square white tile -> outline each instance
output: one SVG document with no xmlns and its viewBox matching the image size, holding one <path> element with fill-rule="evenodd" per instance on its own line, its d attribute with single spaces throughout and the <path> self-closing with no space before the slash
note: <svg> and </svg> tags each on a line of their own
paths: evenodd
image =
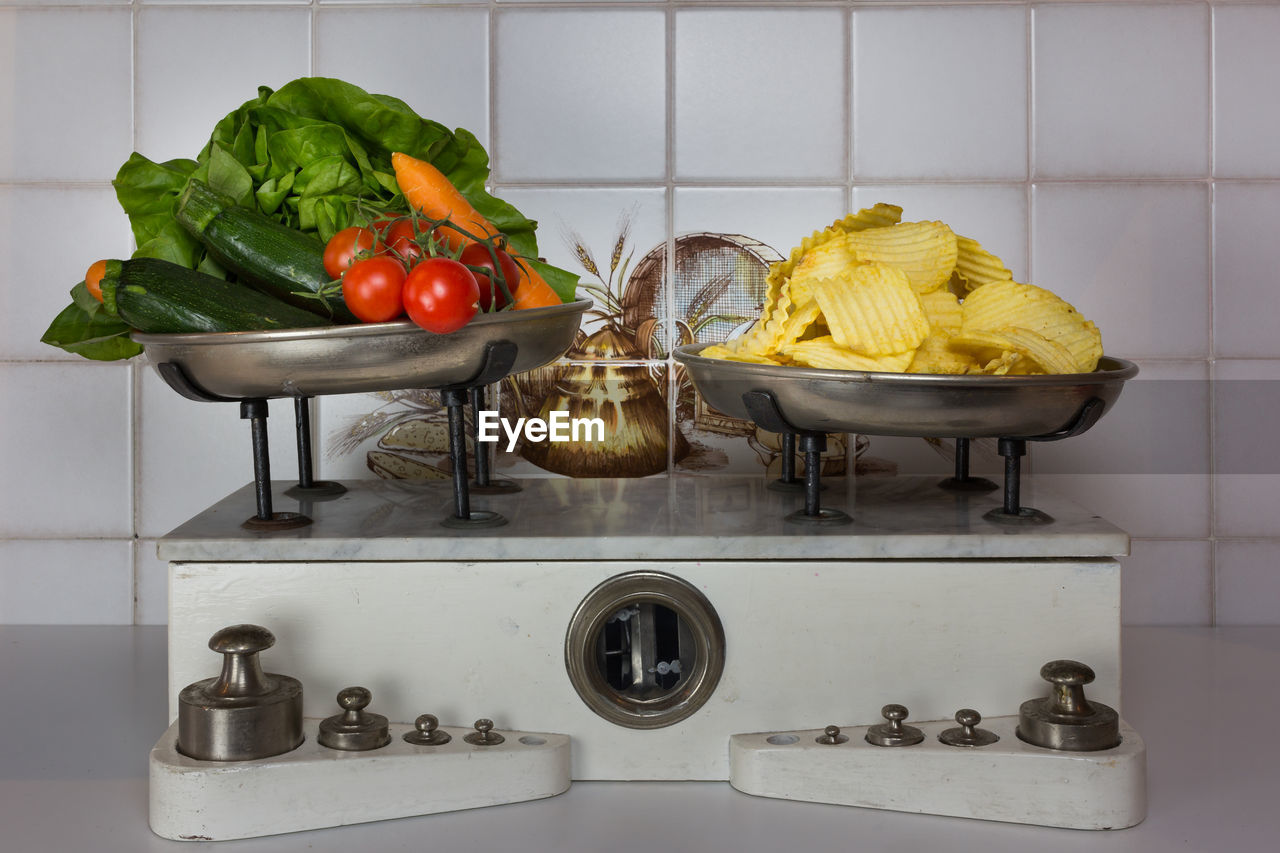
<svg viewBox="0 0 1280 853">
<path fill-rule="evenodd" d="M 0 56 L 7 56 L 6 83 L 0 87 L 0 114 L 6 118 L 0 126 L 0 180 L 110 180 L 132 150 L 132 39 L 129 9 L 0 9 Z"/>
<path fill-rule="evenodd" d="M 1215 546 L 1216 588 L 1215 602 L 1216 606 L 1215 625 L 1280 625 L 1280 569 L 1280 540 L 1237 541 L 1219 540 Z"/>
<path fill-rule="evenodd" d="M 1126 383 L 1117 401 L 1088 432 L 1059 441 L 1033 442 L 1029 448 L 1036 474 L 1127 475 L 1207 475 L 1210 469 L 1210 391 L 1208 367 L 1203 361 L 1179 362 L 1139 362 L 1140 374 Z"/>
<path fill-rule="evenodd" d="M 677 179 L 785 180 L 789 179 L 842 180 L 846 172 L 847 100 L 845 51 L 847 42 L 845 13 L 838 9 L 801 7 L 784 9 L 678 9 L 675 14 L 674 171 Z"/>
<path fill-rule="evenodd" d="M 501 196 L 538 223 L 539 252 L 550 262 L 580 276 L 579 297 L 593 299 L 593 311 L 627 314 L 631 328 L 651 317 L 660 320 L 662 332 L 670 329 L 670 310 L 666 300 L 654 297 L 666 268 L 658 256 L 665 250 L 668 218 L 665 190 L 653 188 L 544 188 L 500 188 Z M 577 255 L 576 245 L 585 249 L 599 274 L 591 274 Z M 602 324 L 599 316 L 586 316 L 581 327 L 589 334 Z M 626 237 L 615 267 L 615 250 L 625 227 Z"/>
<path fill-rule="evenodd" d="M 371 466 L 390 461 L 406 476 L 414 471 L 423 474 L 423 465 L 436 465 L 441 479 L 447 477 L 447 468 L 442 467 L 448 459 L 447 421 L 436 395 L 427 403 L 423 398 L 424 392 L 404 398 L 399 392 L 334 395 L 317 398 L 313 404 L 313 423 L 316 429 L 316 470 L 318 478 L 339 481 L 375 479 L 378 475 Z M 433 452 L 428 460 L 425 447 L 416 449 L 409 455 L 411 462 L 403 463 L 379 458 L 382 453 L 399 454 L 403 449 L 400 444 L 383 448 L 378 441 L 397 425 L 405 421 L 419 419 L 430 415 L 436 426 L 429 429 Z"/>
<path fill-rule="evenodd" d="M 476 5 L 475 0 L 317 0 L 320 6 L 333 5 L 363 5 L 367 4 L 390 5 L 454 5 L 463 4 Z"/>
<path fill-rule="evenodd" d="M 868 436 L 868 444 L 861 457 L 862 467 L 878 473 L 893 473 L 900 476 L 915 475 L 935 476 L 940 481 L 955 474 L 955 439 L 926 440 L 918 437 Z M 982 439 L 970 442 L 970 473 L 975 476 L 983 476 L 1000 484 L 1003 474 L 1003 461 L 997 452 L 997 441 Z"/>
<path fill-rule="evenodd" d="M 607 282 L 614 249 L 625 224 L 627 238 L 624 245 L 623 258 L 630 256 L 629 274 L 647 253 L 665 242 L 667 230 L 666 190 L 658 188 L 555 188 L 499 187 L 494 191 L 538 223 L 537 233 L 539 253 L 549 262 L 602 286 L 602 282 L 584 268 L 574 248 L 579 244 L 588 250 L 594 263 Z M 626 284 L 615 280 L 615 289 Z"/>
<path fill-rule="evenodd" d="M 190 401 L 171 390 L 150 367 L 141 372 L 138 429 L 138 507 L 137 534 L 141 537 L 159 537 L 227 495 L 254 480 L 250 422 L 241 419 L 237 403 L 209 403 Z M 271 474 L 273 481 L 297 481 L 296 435 L 293 402 L 286 399 L 270 400 L 268 423 Z M 297 511 L 296 503 L 284 500 L 272 508 L 277 511 Z"/>
<path fill-rule="evenodd" d="M 132 566 L 132 540 L 117 539 L 0 540 L 0 625 L 38 624 L 129 625 L 133 620 Z"/>
<path fill-rule="evenodd" d="M 139 539 L 134 542 L 134 625 L 164 625 L 168 623 L 168 563 L 159 559 L 156 554 L 157 539 Z"/>
<path fill-rule="evenodd" d="M 182 6 L 214 6 L 223 5 L 246 6 L 279 5 L 310 5 L 313 0 L 137 0 L 138 4 L 149 5 Z"/>
<path fill-rule="evenodd" d="M 594 4 L 615 3 L 619 4 L 634 3 L 652 3 L 652 0 L 561 0 L 561 2 L 570 3 L 590 3 Z M 547 0 L 494 0 L 501 5 L 512 4 L 535 3 L 543 3 Z M 321 0 L 321 2 L 343 2 L 343 0 Z M 454 0 L 454 2 L 469 2 L 469 0 Z"/>
<path fill-rule="evenodd" d="M 1209 17 L 1207 4 L 1110 4 L 1080 3 L 1033 6 L 1033 174 L 1037 177 L 1204 176 L 1209 168 Z"/>
<path fill-rule="evenodd" d="M 1226 358 L 1280 358 L 1280 338 L 1277 334 L 1274 319 L 1280 311 L 1280 292 L 1275 285 L 1276 272 L 1280 267 L 1280 242 L 1274 238 L 1280 231 L 1280 183 L 1219 183 L 1214 186 L 1214 355 Z"/>
<path fill-rule="evenodd" d="M 1280 103 L 1275 96 L 1275 81 L 1280 78 L 1280 56 L 1274 48 L 1280 41 L 1280 7 L 1268 5 L 1216 5 L 1212 8 L 1214 39 L 1214 174 L 1223 177 L 1280 177 Z"/>
<path fill-rule="evenodd" d="M 666 170 L 666 119 L 665 12 L 659 9 L 627 9 L 621 3 L 617 9 L 499 9 L 496 15 L 495 119 L 492 133 L 495 183 L 514 180 L 597 179 L 662 179 Z"/>
<path fill-rule="evenodd" d="M 36 5 L 52 7 L 63 6 L 82 6 L 129 5 L 132 0 L 0 0 L 0 7 L 7 6 L 31 6 Z"/>
<path fill-rule="evenodd" d="M 489 115 L 489 47 L 488 14 L 485 10 L 471 9 L 389 7 L 385 8 L 338 9 L 321 8 L 315 15 L 314 74 L 342 79 L 374 93 L 390 95 L 404 101 L 421 116 L 452 128 L 465 128 L 487 146 Z"/>
<path fill-rule="evenodd" d="M 1212 572 L 1210 543 L 1205 541 L 1159 540 L 1133 540 L 1131 556 L 1123 559 L 1121 572 L 1122 598 L 1121 621 L 1126 625 L 1212 625 Z"/>
<path fill-rule="evenodd" d="M 101 258 L 126 258 L 133 250 L 128 220 L 118 205 L 111 187 L 89 188 L 18 186 L 0 186 L 0 257 L 7 258 L 6 273 L 13 285 L 0 288 L 0 359 L 70 360 L 83 363 L 84 359 L 39 341 L 50 322 L 72 302 L 68 291 L 83 278 L 90 264 Z M 52 234 L 49 225 L 70 216 L 77 224 L 77 238 L 69 243 Z M 56 241 L 58 251 L 50 251 Z"/>
<path fill-rule="evenodd" d="M 1199 361 L 1161 363 L 1141 362 L 1139 377 L 1128 382 L 1113 407 L 1085 434 L 1054 442 L 1031 443 L 1029 467 L 1037 481 L 1053 487 L 1137 537 L 1197 539 L 1210 535 L 1209 419 L 1208 367 Z"/>
<path fill-rule="evenodd" d="M 1213 617 L 1213 579 L 1212 550 L 1207 540 L 1155 539 L 1134 539 L 1131 554 L 1120 562 L 1120 622 L 1125 625 L 1211 625 Z"/>
<path fill-rule="evenodd" d="M 880 184 L 855 187 L 853 209 L 864 208 L 879 202 L 896 204 L 903 207 L 903 221 L 939 220 L 945 222 L 958 234 L 978 240 L 985 249 L 999 256 L 1017 280 L 1027 281 L 1027 192 L 1022 184 Z"/>
<path fill-rule="evenodd" d="M 677 235 L 698 232 L 711 232 L 743 235 L 762 242 L 776 251 L 783 258 L 806 237 L 847 214 L 844 188 L 835 187 L 679 187 L 675 189 L 673 232 Z"/>
<path fill-rule="evenodd" d="M 1208 538 L 1210 528 L 1210 478 L 1204 474 L 1073 474 L 1035 474 L 1038 484 L 1079 503 L 1135 537 L 1197 539 Z"/>
<path fill-rule="evenodd" d="M 1215 485 L 1214 534 L 1226 537 L 1280 537 L 1280 457 L 1276 449 L 1275 425 L 1280 418 L 1280 361 L 1251 361 L 1219 360 L 1214 365 Z"/>
<path fill-rule="evenodd" d="M 1200 183 L 1037 184 L 1033 190 L 1031 282 L 1059 294 L 1099 326 L 1107 354 L 1130 358 L 1206 358 L 1209 353 L 1210 301 L 1210 202 L 1208 188 Z"/>
<path fill-rule="evenodd" d="M 142 8 L 137 15 L 136 86 L 137 150 L 156 162 L 179 157 L 193 159 L 207 143 L 215 123 L 244 103 L 256 97 L 260 84 L 275 89 L 296 78 L 308 75 L 311 68 L 311 12 L 309 8 L 260 6 L 235 9 L 155 6 Z M 210 50 L 225 50 L 227 45 L 234 45 L 235 60 L 212 62 L 193 49 L 194 44 L 208 45 Z"/>
<path fill-rule="evenodd" d="M 4 446 L 0 453 L 0 481 L 8 485 L 0 499 L 0 536 L 32 538 L 83 537 L 127 537 L 133 533 L 130 366 L 118 363 L 84 363 L 0 363 L 0 423 L 4 424 Z"/>
<path fill-rule="evenodd" d="M 855 178 L 969 178 L 1024 179 L 1027 172 L 1027 10 L 1022 7 L 858 8 L 854 14 L 853 91 L 853 169 Z"/>
</svg>

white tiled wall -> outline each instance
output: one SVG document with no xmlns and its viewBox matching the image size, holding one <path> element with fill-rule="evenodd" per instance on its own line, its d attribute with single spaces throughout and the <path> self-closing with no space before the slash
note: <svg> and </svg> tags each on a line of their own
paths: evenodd
<svg viewBox="0 0 1280 853">
<path fill-rule="evenodd" d="M 599 246 L 612 238 L 620 212 L 633 211 L 633 243 L 640 254 L 672 233 L 709 230 L 747 233 L 784 252 L 802 235 L 849 209 L 885 199 L 980 237 L 1018 275 L 1059 291 L 1100 324 L 1110 353 L 1137 359 L 1144 370 L 1115 411 L 1090 435 L 1033 450 L 1032 466 L 1137 537 L 1125 571 L 1124 618 L 1129 623 L 1232 624 L 1280 621 L 1280 467 L 1274 427 L 1280 413 L 1280 68 L 1280 6 L 1255 2 L 657 2 L 653 0 L 448 2 L 0 1 L 0 436 L 0 623 L 151 623 L 165 620 L 164 571 L 154 556 L 155 537 L 250 478 L 247 432 L 233 408 L 187 402 L 136 364 L 91 364 L 37 342 L 89 260 L 124 252 L 130 236 L 108 182 L 132 149 L 156 159 L 195 156 L 214 122 L 257 91 L 309 73 L 333 76 L 400 97 L 424 115 L 473 131 L 490 148 L 496 192 L 543 222 L 542 250 L 552 262 L 573 265 L 560 233 L 571 228 Z M 292 476 L 290 409 L 276 402 L 271 421 L 276 476 Z M 882 444 L 897 454 L 933 452 L 902 439 Z"/>
</svg>

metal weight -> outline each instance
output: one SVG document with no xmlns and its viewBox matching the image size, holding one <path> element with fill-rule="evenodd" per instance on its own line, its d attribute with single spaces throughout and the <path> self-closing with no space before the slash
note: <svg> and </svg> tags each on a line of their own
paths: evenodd
<svg viewBox="0 0 1280 853">
<path fill-rule="evenodd" d="M 470 744 L 478 746 L 491 746 L 503 743 L 505 739 L 503 735 L 493 731 L 494 724 L 492 720 L 483 718 L 475 721 L 474 726 L 475 731 L 463 737 L 464 741 Z"/>
<path fill-rule="evenodd" d="M 1070 660 L 1056 660 L 1045 664 L 1040 671 L 1040 676 L 1054 686 L 1048 697 L 1028 700 L 1020 706 L 1017 736 L 1025 742 L 1049 749 L 1068 751 L 1094 751 L 1112 748 L 1120 744 L 1119 717 L 1115 710 L 1101 703 L 1087 701 L 1083 687 L 1094 680 L 1095 672 L 1085 664 Z"/>
<path fill-rule="evenodd" d="M 990 745 L 998 741 L 1000 736 L 988 730 L 977 728 L 982 719 L 980 714 L 976 710 L 965 708 L 956 712 L 954 719 L 959 724 L 958 728 L 946 729 L 938 735 L 938 740 L 946 745 L 960 747 L 978 747 Z"/>
<path fill-rule="evenodd" d="M 296 748 L 303 740 L 302 715 L 302 684 L 292 677 L 262 671 L 259 653 L 274 645 L 275 637 L 268 629 L 256 625 L 242 624 L 224 628 L 214 634 L 209 641 L 209 648 L 223 655 L 223 666 L 219 676 L 192 683 L 179 693 L 179 729 L 177 751 L 192 758 L 211 761 L 253 760 L 280 754 Z"/>
<path fill-rule="evenodd" d="M 919 728 L 902 724 L 909 712 L 905 706 L 898 704 L 888 704 L 883 707 L 881 712 L 887 723 L 870 726 L 865 736 L 866 741 L 876 746 L 889 747 L 908 746 L 920 743 L 924 740 L 924 734 Z"/>
<path fill-rule="evenodd" d="M 451 741 L 451 736 L 448 732 L 438 729 L 439 723 L 437 716 L 430 714 L 424 714 L 416 717 L 414 730 L 407 732 L 402 736 L 403 740 L 411 744 L 422 746 L 434 746 L 446 744 Z"/>
<path fill-rule="evenodd" d="M 847 735 L 842 734 L 840 728 L 834 725 L 828 725 L 824 730 L 824 734 L 815 738 L 815 742 L 825 745 L 837 745 L 848 742 L 849 739 Z"/>
<path fill-rule="evenodd" d="M 379 748 L 390 743 L 389 724 L 386 716 L 365 711 L 371 700 L 371 692 L 362 686 L 346 687 L 337 694 L 337 702 L 344 712 L 322 720 L 319 726 L 318 742 L 329 748 L 348 751 L 365 751 Z"/>
</svg>

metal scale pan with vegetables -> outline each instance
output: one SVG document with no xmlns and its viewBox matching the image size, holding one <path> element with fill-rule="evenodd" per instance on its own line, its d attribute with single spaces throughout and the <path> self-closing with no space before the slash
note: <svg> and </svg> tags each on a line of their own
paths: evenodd
<svg viewBox="0 0 1280 853">
<path fill-rule="evenodd" d="M 788 460 L 781 485 L 753 477 L 497 480 L 480 452 L 468 473 L 463 406 L 480 407 L 486 384 L 555 360 L 571 345 L 588 302 L 572 301 L 575 276 L 537 261 L 532 222 L 484 191 L 488 157 L 471 136 L 419 118 L 403 103 L 333 80 L 306 78 L 260 95 L 220 121 L 199 160 L 154 163 L 135 153 L 115 181 L 139 246 L 133 258 L 92 269 L 44 340 L 94 359 L 145 355 L 173 390 L 193 400 L 238 403 L 251 428 L 256 480 L 164 536 L 157 550 L 170 565 L 170 727 L 152 751 L 151 827 L 166 837 L 236 838 L 554 796 L 576 779 L 728 780 L 747 793 L 1095 829 L 1141 821 L 1142 740 L 1107 716 L 1119 701 L 1119 563 L 1129 536 L 1084 508 L 1030 488 L 1039 517 L 1021 525 L 988 518 L 1002 503 L 985 492 L 914 478 L 818 483 L 816 464 L 805 469 L 805 519 L 794 519 L 796 435 L 807 454 L 831 425 L 803 407 L 812 404 L 838 420 L 873 390 L 872 410 L 911 421 L 901 407 L 983 399 L 968 415 L 998 406 L 1019 429 L 1046 400 L 1066 410 L 1064 435 L 1091 427 L 1135 370 L 1121 360 L 1103 360 L 1100 371 L 1074 376 L 950 376 L 920 404 L 909 376 L 802 363 L 783 345 L 822 360 L 843 346 L 793 319 L 781 337 L 770 320 L 789 318 L 800 289 L 772 286 L 758 331 L 768 346 L 683 349 L 675 355 L 711 404 L 783 434 Z M 453 486 L 398 481 L 317 482 L 312 475 L 308 399 L 319 395 L 414 387 L 440 389 L 448 409 Z M 299 483 L 273 483 L 266 444 L 266 399 L 292 397 L 298 422 Z M 963 715 L 972 755 L 933 740 L 917 749 L 905 720 L 948 721 L 960 707 L 980 709 L 1000 742 L 985 744 L 973 714 Z M 1086 707 L 1111 723 L 1121 743 L 1085 733 L 1091 753 L 1059 748 Z M 1089 663 L 1048 669 L 1057 701 L 1016 716 L 1025 697 L 1043 694 L 1040 666 L 1058 658 Z M 956 807 L 922 772 L 994 792 Z M 1051 358 L 1059 352 L 1018 338 L 1019 357 Z M 433 267 L 453 270 L 422 284 L 421 300 L 409 285 Z"/>
</svg>

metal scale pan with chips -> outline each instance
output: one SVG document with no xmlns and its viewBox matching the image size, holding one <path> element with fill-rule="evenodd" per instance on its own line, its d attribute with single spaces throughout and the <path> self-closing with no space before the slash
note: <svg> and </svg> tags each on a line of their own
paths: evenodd
<svg viewBox="0 0 1280 853">
<path fill-rule="evenodd" d="M 170 565 L 169 694 L 176 719 L 181 688 L 210 674 L 209 639 L 230 624 L 266 625 L 277 639 L 262 663 L 305 684 L 301 710 L 307 719 L 327 718 L 342 688 L 359 683 L 373 696 L 369 709 L 403 728 L 430 713 L 442 728 L 490 719 L 493 732 L 553 732 L 570 738 L 564 780 L 727 780 L 746 793 L 1059 826 L 1102 828 L 1137 824 L 1145 813 L 1145 754 L 1140 738 L 1120 720 L 1120 565 L 1130 543 L 1126 533 L 1080 506 L 1021 482 L 1013 451 L 1003 499 L 961 470 L 946 489 L 935 478 L 897 477 L 818 482 L 817 465 L 807 465 L 802 492 L 790 467 L 781 487 L 747 476 L 626 479 L 526 479 L 517 493 L 473 495 L 473 511 L 500 513 L 506 525 L 450 528 L 428 520 L 449 516 L 455 499 L 446 484 L 352 480 L 330 501 L 288 495 L 287 483 L 268 483 L 277 507 L 295 502 L 312 524 L 262 533 L 241 526 L 257 505 L 252 483 L 165 535 L 157 551 Z M 1077 434 L 1095 424 L 1137 369 L 1114 358 L 1089 375 L 1034 377 L 915 377 L 731 363 L 685 348 L 676 354 L 711 405 L 790 436 L 809 455 L 829 429 L 957 437 L 997 436 L 1010 445 Z M 388 816 L 351 807 L 361 793 L 341 783 L 364 759 L 351 758 L 310 768 L 317 790 L 342 792 L 344 824 Z M 524 770 L 495 760 L 471 765 L 467 785 L 510 784 Z M 334 811 L 317 808 L 313 814 L 291 810 L 292 827 L 332 825 Z M 400 814 L 437 812 L 441 780 Z M 960 746 L 937 739 L 962 715 Z M 268 818 L 254 833 L 282 830 Z"/>
</svg>

